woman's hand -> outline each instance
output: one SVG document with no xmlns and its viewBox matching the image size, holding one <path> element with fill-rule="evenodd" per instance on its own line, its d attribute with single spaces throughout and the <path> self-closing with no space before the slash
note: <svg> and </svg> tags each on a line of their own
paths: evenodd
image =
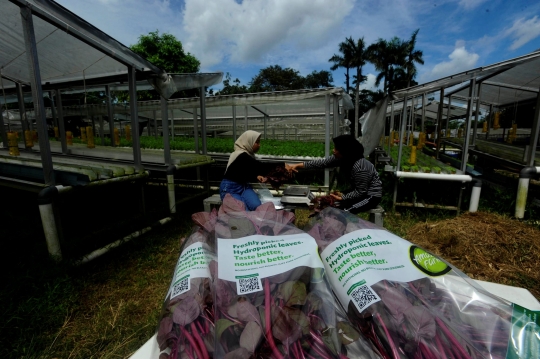
<svg viewBox="0 0 540 359">
<path fill-rule="evenodd" d="M 285 163 L 285 169 L 289 172 L 298 172 L 298 168 L 303 168 L 303 163 L 301 163 L 291 164 Z"/>
<path fill-rule="evenodd" d="M 262 183 L 263 183 L 267 182 L 267 178 L 263 176 L 257 176 L 257 180 Z"/>
<path fill-rule="evenodd" d="M 339 201 L 343 200 L 342 199 L 342 194 L 340 192 L 337 192 L 330 194 L 330 196 Z"/>
</svg>

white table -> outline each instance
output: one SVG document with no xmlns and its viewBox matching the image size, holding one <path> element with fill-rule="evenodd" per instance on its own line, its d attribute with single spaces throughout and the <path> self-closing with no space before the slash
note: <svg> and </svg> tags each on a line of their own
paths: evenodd
<svg viewBox="0 0 540 359">
<path fill-rule="evenodd" d="M 523 288 L 509 286 L 488 282 L 475 280 L 482 287 L 491 293 L 502 298 L 517 304 L 528 309 L 536 311 L 540 311 L 540 302 L 527 290 Z M 158 345 L 157 346 L 156 333 L 151 338 L 130 357 L 130 359 L 158 359 L 160 352 Z"/>
</svg>

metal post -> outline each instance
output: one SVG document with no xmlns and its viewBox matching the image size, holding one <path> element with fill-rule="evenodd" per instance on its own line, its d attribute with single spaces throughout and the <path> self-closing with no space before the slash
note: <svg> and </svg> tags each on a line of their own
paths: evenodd
<svg viewBox="0 0 540 359">
<path fill-rule="evenodd" d="M 58 120 L 56 114 L 56 112 L 55 103 L 54 103 L 52 91 L 50 91 L 48 92 L 51 105 L 51 114 L 53 122 L 53 126 L 56 127 L 58 126 Z"/>
<path fill-rule="evenodd" d="M 426 95 L 424 92 L 422 95 L 422 110 L 421 127 L 421 132 L 424 133 L 425 127 L 425 118 L 426 110 L 425 112 L 426 100 Z"/>
<path fill-rule="evenodd" d="M 15 82 L 18 101 L 19 110 L 20 118 L 23 134 L 23 139 L 24 137 L 24 133 L 26 130 L 30 130 L 28 122 L 26 115 L 24 100 L 24 95 L 22 90 L 22 86 L 18 83 L 16 83 Z M 26 141 L 24 141 L 26 149 L 31 151 L 31 147 L 27 147 L 26 146 Z M 3 140 L 6 141 L 5 144 L 7 144 L 7 138 L 7 137 Z M 2 132 L 4 130 L 3 126 L 2 128 Z"/>
<path fill-rule="evenodd" d="M 244 131 L 247 131 L 248 129 L 248 108 L 246 104 L 244 107 L 245 112 L 244 110 L 244 118 L 245 122 L 244 127 Z"/>
<path fill-rule="evenodd" d="M 103 116 L 101 115 L 99 115 L 99 122 L 100 128 L 99 133 L 101 140 L 101 145 L 103 146 L 105 145 L 104 130 L 104 123 Z M 149 126 L 148 127 L 149 129 Z"/>
<path fill-rule="evenodd" d="M 440 88 L 440 99 L 437 117 L 436 134 L 436 154 L 435 156 L 437 160 L 439 158 L 439 154 L 441 142 L 441 133 L 442 121 L 444 102 L 444 88 Z"/>
<path fill-rule="evenodd" d="M 452 95 L 450 95 L 449 98 L 447 111 L 447 115 L 445 127 L 445 137 L 450 137 L 448 134 L 449 120 L 451 116 L 451 111 Z"/>
<path fill-rule="evenodd" d="M 493 104 L 490 104 L 489 114 L 488 119 L 488 123 L 487 130 L 485 138 L 487 140 L 489 137 L 490 131 L 492 124 L 491 120 L 492 122 L 493 108 Z"/>
<path fill-rule="evenodd" d="M 475 122 L 473 132 L 472 142 L 472 146 L 475 146 L 476 140 L 478 123 L 479 119 L 480 108 L 481 98 L 481 90 L 482 82 L 478 83 L 478 84 L 476 104 Z"/>
<path fill-rule="evenodd" d="M 263 127 L 264 131 L 264 139 L 267 139 L 267 116 L 265 115 L 263 115 L 263 119 L 264 123 Z"/>
<path fill-rule="evenodd" d="M 170 111 L 171 117 L 170 122 L 171 120 L 170 128 L 171 126 L 171 137 L 174 142 L 175 135 L 174 120 L 174 113 L 172 108 Z"/>
<path fill-rule="evenodd" d="M 141 154 L 139 132 L 138 110 L 137 103 L 136 75 L 135 67 L 128 67 L 129 85 L 130 107 L 131 121 L 132 143 L 133 148 L 134 166 L 140 174 L 144 170 L 141 162 Z"/>
<path fill-rule="evenodd" d="M 237 137 L 236 124 L 236 107 L 234 104 L 232 107 L 233 125 L 233 141 L 236 141 Z"/>
<path fill-rule="evenodd" d="M 44 175 L 44 183 L 49 186 L 55 186 L 55 179 L 53 167 L 49 140 L 48 137 L 43 96 L 36 43 L 31 9 L 29 4 L 20 8 L 21 17 L 24 35 L 27 58 L 29 66 L 30 77 L 36 122 L 39 138 L 39 142 L 42 166 Z"/>
<path fill-rule="evenodd" d="M 64 154 L 68 154 L 67 142 L 66 140 L 65 125 L 63 113 L 63 109 L 61 95 L 61 91 L 58 89 L 55 90 L 56 94 L 55 103 L 58 110 L 57 112 L 58 116 L 58 120 L 60 136 L 62 152 Z"/>
<path fill-rule="evenodd" d="M 401 162 L 403 147 L 403 135 L 405 134 L 407 118 L 407 96 L 405 96 L 403 100 L 403 115 L 401 119 L 401 128 L 399 146 L 398 156 L 398 160 L 396 168 L 396 172 L 400 170 Z"/>
<path fill-rule="evenodd" d="M 2 111 L 2 107 L 0 107 L 0 134 L 2 142 L 3 142 L 4 148 L 8 148 L 8 139 L 3 118 Z M 8 117 L 8 122 L 9 120 L 9 114 L 7 110 L 7 104 L 4 104 L 5 110 Z M 24 126 L 23 129 L 23 136 L 22 136 L 24 139 Z"/>
<path fill-rule="evenodd" d="M 193 118 L 194 130 L 194 134 L 195 150 L 196 154 L 200 154 L 199 143 L 198 124 L 198 119 L 197 108 L 194 108 L 193 111 Z"/>
<path fill-rule="evenodd" d="M 468 157 L 468 152 L 470 137 L 470 131 L 472 115 L 472 108 L 473 98 L 475 97 L 476 77 L 470 80 L 469 94 L 469 98 L 467 104 L 467 110 L 466 125 L 465 138 L 464 143 L 462 149 L 462 159 L 461 168 L 460 168 L 463 173 L 466 173 L 466 169 Z"/>
<path fill-rule="evenodd" d="M 394 126 L 394 100 L 392 100 L 391 103 L 391 111 L 390 126 L 389 131 L 388 150 L 388 155 L 392 154 L 391 153 L 391 149 L 393 144 L 393 138 L 391 138 Z"/>
<path fill-rule="evenodd" d="M 340 129 L 339 109 L 339 103 L 338 96 L 334 94 L 332 97 L 333 99 L 333 110 L 334 130 L 334 136 L 338 136 L 341 134 Z"/>
<path fill-rule="evenodd" d="M 200 98 L 201 120 L 201 127 L 202 149 L 202 153 L 203 155 L 207 155 L 207 144 L 206 139 L 207 141 L 206 126 L 206 116 L 205 95 L 205 90 L 204 86 L 200 88 Z"/>
<path fill-rule="evenodd" d="M 325 95 L 325 157 L 328 157 L 330 154 L 330 99 L 329 94 Z M 329 169 L 325 169 L 324 178 L 324 186 L 330 187 L 329 186 Z"/>
<path fill-rule="evenodd" d="M 165 164 L 169 167 L 172 163 L 171 159 L 170 146 L 169 134 L 168 111 L 168 103 L 165 98 L 161 97 L 160 101 L 161 109 L 161 114 L 162 126 L 163 136 L 164 156 Z"/>
<path fill-rule="evenodd" d="M 539 91 L 536 104 L 534 116 L 533 121 L 533 126 L 531 129 L 531 133 L 528 158 L 529 161 L 528 166 L 534 166 L 535 159 L 536 153 L 536 147 L 537 147 L 540 130 L 540 91 Z"/>
<path fill-rule="evenodd" d="M 111 142 L 111 147 L 116 147 L 114 135 L 114 122 L 112 106 L 112 101 L 110 89 L 110 85 L 106 85 L 105 87 L 106 99 L 107 109 L 107 113 L 109 125 L 109 130 Z"/>
<path fill-rule="evenodd" d="M 158 137 L 158 130 L 157 119 L 157 115 L 156 110 L 153 110 L 153 115 L 154 131 L 154 136 L 156 140 Z"/>
</svg>

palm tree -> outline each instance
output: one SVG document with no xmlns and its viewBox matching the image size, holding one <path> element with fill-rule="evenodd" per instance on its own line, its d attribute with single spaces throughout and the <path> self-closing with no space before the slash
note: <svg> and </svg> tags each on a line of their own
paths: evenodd
<svg viewBox="0 0 540 359">
<path fill-rule="evenodd" d="M 351 44 L 355 44 L 351 37 L 345 39 L 345 41 L 339 44 L 339 52 L 342 54 L 340 55 L 335 54 L 328 60 L 334 64 L 331 68 L 332 71 L 334 71 L 341 67 L 346 69 L 345 77 L 346 83 L 346 90 L 348 94 L 350 89 L 349 83 L 350 85 L 350 80 L 349 71 L 352 66 L 351 65 L 352 53 Z"/>
<path fill-rule="evenodd" d="M 380 39 L 375 43 L 369 46 L 367 50 L 369 61 L 374 64 L 376 70 L 380 71 L 376 78 L 376 83 L 377 87 L 384 78 L 383 90 L 385 95 L 387 94 L 389 89 L 392 88 L 392 71 L 397 67 L 403 66 L 405 62 L 406 50 L 406 44 L 396 36 L 389 41 L 382 39 Z"/>
<path fill-rule="evenodd" d="M 355 129 L 358 126 L 357 122 L 359 117 L 359 87 L 361 82 L 365 81 L 365 76 L 362 75 L 362 68 L 366 62 L 368 53 L 365 44 L 364 37 L 358 39 L 357 42 L 352 41 L 352 38 L 346 39 L 349 43 L 349 47 L 352 51 L 351 52 L 351 66 L 356 68 L 355 85 Z M 355 133 L 358 133 L 357 129 Z"/>
<path fill-rule="evenodd" d="M 406 56 L 404 68 L 405 68 L 407 81 L 407 87 L 411 87 L 411 80 L 417 75 L 417 70 L 415 64 L 416 63 L 423 65 L 424 63 L 423 56 L 423 52 L 420 50 L 415 50 L 416 40 L 417 35 L 420 29 L 416 29 L 413 33 L 410 39 L 406 44 Z"/>
</svg>

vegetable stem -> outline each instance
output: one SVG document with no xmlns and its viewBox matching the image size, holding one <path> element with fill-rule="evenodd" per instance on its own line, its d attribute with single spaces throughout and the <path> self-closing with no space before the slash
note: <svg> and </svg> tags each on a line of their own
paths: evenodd
<svg viewBox="0 0 540 359">
<path fill-rule="evenodd" d="M 376 313 L 372 316 L 377 319 L 383 330 L 384 331 L 391 349 L 393 355 L 395 359 L 399 359 L 400 357 L 396 347 L 392 338 L 379 313 Z"/>
<path fill-rule="evenodd" d="M 209 356 L 205 346 L 204 342 L 200 336 L 198 332 L 197 328 L 194 322 L 192 322 L 191 325 L 191 330 L 196 341 L 197 342 L 202 353 L 202 359 L 209 359 Z"/>
<path fill-rule="evenodd" d="M 204 357 L 203 356 L 194 339 L 191 335 L 186 329 L 181 326 L 180 327 L 180 331 L 181 329 L 182 333 L 186 338 L 189 342 L 191 346 L 195 352 L 197 356 L 197 358 L 201 359 Z"/>
<path fill-rule="evenodd" d="M 277 347 L 274 341 L 271 326 L 271 308 L 272 302 L 271 304 L 270 287 L 270 283 L 267 277 L 264 284 L 265 300 L 265 331 L 267 338 L 269 344 L 276 359 L 284 359 Z"/>
</svg>

